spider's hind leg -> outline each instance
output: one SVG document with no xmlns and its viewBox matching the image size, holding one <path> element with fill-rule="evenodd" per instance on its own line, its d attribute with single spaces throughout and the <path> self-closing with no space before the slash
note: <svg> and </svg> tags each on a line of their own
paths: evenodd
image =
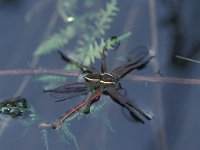
<svg viewBox="0 0 200 150">
<path fill-rule="evenodd" d="M 143 123 L 145 122 L 142 116 L 144 116 L 146 119 L 151 120 L 151 119 L 150 115 L 149 115 L 141 109 L 136 105 L 129 101 L 118 91 L 114 87 L 110 87 L 108 88 L 107 89 L 107 93 L 114 101 L 127 109 L 131 114 L 131 116 L 132 116 L 138 120 Z"/>
<path fill-rule="evenodd" d="M 127 101 L 127 104 L 130 106 L 138 112 L 143 115 L 146 119 L 151 120 L 152 119 L 151 115 L 150 115 L 141 109 L 137 107 L 139 106 L 136 106 L 129 101 Z"/>
<path fill-rule="evenodd" d="M 99 93 L 98 92 L 94 94 L 96 95 L 92 96 L 94 98 L 92 99 L 90 98 L 87 105 L 86 106 L 83 112 L 85 114 L 86 114 L 90 113 L 90 109 L 91 105 L 100 99 L 100 95 L 98 95 Z"/>
<path fill-rule="evenodd" d="M 122 87 L 121 83 L 120 82 L 117 87 L 117 90 L 124 96 L 126 96 L 127 91 L 126 90 L 126 89 Z"/>
</svg>

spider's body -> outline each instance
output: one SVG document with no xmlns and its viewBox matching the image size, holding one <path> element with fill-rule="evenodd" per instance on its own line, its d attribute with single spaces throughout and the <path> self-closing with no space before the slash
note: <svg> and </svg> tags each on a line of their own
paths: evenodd
<svg viewBox="0 0 200 150">
<path fill-rule="evenodd" d="M 73 64 L 77 67 L 82 71 L 89 74 L 84 77 L 85 81 L 86 82 L 78 82 L 67 84 L 62 85 L 54 89 L 45 90 L 45 92 L 51 92 L 52 96 L 61 98 L 62 97 L 63 98 L 57 101 L 62 101 L 66 99 L 82 95 L 87 95 L 90 91 L 91 95 L 90 98 L 77 106 L 66 114 L 65 116 L 58 120 L 58 121 L 54 126 L 54 128 L 58 128 L 69 116 L 84 106 L 86 106 L 85 109 L 84 113 L 89 113 L 90 111 L 90 106 L 99 99 L 101 94 L 103 94 L 107 95 L 111 97 L 113 101 L 124 107 L 129 111 L 132 116 L 141 122 L 144 123 L 144 121 L 143 117 L 144 117 L 149 120 L 151 119 L 151 116 L 150 116 L 135 104 L 127 99 L 120 91 L 122 88 L 119 82 L 124 76 L 130 72 L 135 69 L 141 69 L 144 65 L 148 63 L 151 58 L 149 55 L 147 48 L 145 47 L 146 52 L 143 53 L 139 55 L 137 59 L 132 60 L 129 62 L 123 65 L 116 68 L 109 73 L 108 72 L 105 60 L 105 55 L 106 47 L 104 47 L 102 54 L 101 72 L 98 72 L 95 68 L 86 66 L 81 64 L 77 62 L 65 55 L 60 51 L 59 52 L 61 56 L 62 59 L 67 62 Z"/>
<path fill-rule="evenodd" d="M 117 77 L 113 76 L 112 74 L 106 73 L 93 73 L 86 75 L 84 78 L 86 82 L 99 83 L 105 85 L 103 86 L 109 85 L 116 84 L 118 81 Z"/>
</svg>

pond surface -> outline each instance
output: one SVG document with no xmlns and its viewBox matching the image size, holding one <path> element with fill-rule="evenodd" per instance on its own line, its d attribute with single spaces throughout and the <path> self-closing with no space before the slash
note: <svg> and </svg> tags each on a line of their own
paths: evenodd
<svg viewBox="0 0 200 150">
<path fill-rule="evenodd" d="M 199 8 L 200 2 L 197 0 L 190 1 L 182 0 L 177 1 L 169 0 L 162 0 L 158 1 L 152 0 L 147 1 L 141 0 L 126 0 L 124 1 L 110 0 L 106 2 L 87 0 L 84 2 L 69 0 L 60 0 L 56 1 L 48 0 L 0 0 L 0 97 L 2 100 L 9 97 L 22 96 L 26 98 L 29 104 L 35 111 L 35 121 L 30 125 L 24 124 L 31 121 L 28 115 L 16 118 L 12 118 L 5 116 L 0 121 L 0 145 L 3 150 L 30 150 L 57 149 L 62 150 L 66 149 L 77 150 L 75 149 L 86 150 L 94 149 L 101 150 L 108 150 L 112 149 L 119 150 L 123 149 L 127 150 L 131 149 L 142 150 L 199 150 L 200 129 L 199 108 L 200 104 L 199 97 L 200 84 L 198 82 L 200 71 L 200 64 L 180 59 L 174 56 L 182 56 L 200 61 L 200 27 Z M 102 96 L 100 100 L 107 102 L 100 111 L 100 115 L 95 115 L 89 114 L 71 120 L 65 131 L 57 131 L 50 128 L 46 129 L 38 127 L 39 123 L 52 123 L 68 111 L 83 101 L 84 97 L 77 97 L 71 100 L 58 103 L 47 93 L 42 93 L 45 85 L 55 81 L 52 79 L 46 83 L 38 79 L 45 74 L 29 75 L 23 73 L 15 76 L 13 70 L 45 68 L 50 70 L 63 69 L 66 64 L 59 57 L 57 51 L 59 49 L 81 61 L 90 54 L 78 55 L 84 51 L 89 51 L 87 42 L 82 43 L 82 50 L 77 43 L 81 38 L 86 41 L 90 38 L 98 43 L 103 39 L 107 39 L 113 36 L 119 36 L 131 32 L 131 36 L 121 41 L 120 47 L 114 52 L 108 52 L 107 64 L 110 70 L 126 62 L 127 56 L 139 45 L 146 45 L 156 56 L 144 69 L 133 71 L 129 75 L 136 75 L 140 77 L 161 78 L 197 79 L 196 84 L 181 84 L 161 81 L 157 82 L 151 82 L 150 79 L 143 81 L 127 78 L 121 81 L 122 85 L 126 90 L 126 97 L 135 102 L 142 108 L 148 112 L 153 116 L 152 120 L 142 124 L 131 119 L 128 112 L 115 103 L 108 97 Z M 39 56 L 34 55 L 44 42 L 56 33 L 60 33 L 66 27 L 71 27 L 67 34 L 62 37 L 58 42 L 62 43 L 66 38 L 69 42 L 57 47 L 49 53 Z M 96 22 L 92 22 L 99 16 L 94 16 L 102 9 L 113 10 L 112 6 L 108 7 L 108 2 L 120 10 L 112 12 L 116 15 L 111 15 L 112 22 L 108 21 L 100 15 Z M 77 77 L 65 77 L 61 79 L 53 87 L 63 82 L 77 82 Z M 100 70 L 100 61 L 98 59 L 91 65 Z M 88 20 L 83 24 L 81 18 L 85 15 Z M 101 33 L 96 27 L 102 28 L 106 33 Z M 11 70 L 11 73 L 3 74 L 6 70 Z M 107 28 L 103 23 L 110 25 Z M 99 105 L 102 103 L 96 103 L 93 105 Z M 100 35 L 95 35 L 98 31 Z"/>
</svg>

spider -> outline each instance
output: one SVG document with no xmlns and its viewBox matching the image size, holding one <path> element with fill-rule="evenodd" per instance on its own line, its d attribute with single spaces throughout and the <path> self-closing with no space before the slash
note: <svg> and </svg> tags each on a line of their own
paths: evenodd
<svg viewBox="0 0 200 150">
<path fill-rule="evenodd" d="M 128 100 L 121 91 L 123 89 L 119 81 L 126 75 L 130 72 L 135 69 L 140 69 L 144 67 L 148 63 L 152 57 L 149 55 L 148 50 L 140 55 L 137 59 L 132 60 L 127 63 L 116 68 L 109 73 L 107 68 L 106 61 L 106 56 L 107 48 L 108 47 L 104 46 L 103 51 L 101 55 L 101 70 L 99 73 L 94 67 L 89 67 L 79 63 L 65 55 L 62 51 L 58 51 L 61 57 L 65 62 L 73 64 L 83 72 L 88 74 L 84 76 L 85 82 L 77 82 L 64 84 L 53 89 L 44 90 L 44 92 L 50 92 L 53 97 L 59 98 L 64 97 L 64 98 L 56 101 L 61 101 L 78 96 L 83 95 L 87 95 L 85 94 L 91 93 L 90 97 L 86 100 L 69 111 L 54 124 L 53 127 L 54 129 L 59 128 L 66 119 L 74 113 L 81 108 L 85 106 L 84 113 L 86 114 L 90 112 L 90 106 L 95 102 L 99 100 L 101 95 L 102 94 L 110 96 L 113 101 L 120 105 L 128 110 L 133 118 L 141 122 L 141 123 L 145 123 L 144 118 L 151 120 L 151 116 L 141 109 L 134 103 Z"/>
</svg>

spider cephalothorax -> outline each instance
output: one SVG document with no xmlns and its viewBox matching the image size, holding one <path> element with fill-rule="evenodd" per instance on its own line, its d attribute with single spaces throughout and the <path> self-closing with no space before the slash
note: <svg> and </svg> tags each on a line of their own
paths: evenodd
<svg viewBox="0 0 200 150">
<path fill-rule="evenodd" d="M 85 94 L 91 93 L 90 98 L 78 105 L 70 111 L 64 116 L 59 119 L 54 126 L 54 128 L 58 128 L 69 116 L 84 106 L 86 106 L 84 113 L 90 113 L 90 106 L 99 99 L 101 94 L 104 94 L 110 96 L 114 102 L 115 102 L 126 108 L 131 114 L 135 118 L 144 124 L 144 117 L 149 120 L 152 118 L 135 104 L 127 99 L 120 91 L 122 88 L 119 82 L 124 76 L 130 72 L 135 69 L 139 69 L 149 62 L 151 58 L 145 46 L 146 51 L 140 54 L 137 58 L 132 60 L 125 64 L 116 68 L 109 73 L 107 69 L 106 62 L 106 57 L 105 53 L 107 50 L 106 46 L 104 46 L 102 54 L 101 71 L 99 72 L 94 68 L 83 65 L 77 62 L 65 55 L 60 51 L 59 52 L 62 59 L 68 63 L 74 64 L 77 67 L 83 72 L 88 73 L 84 78 L 86 82 L 77 82 L 68 84 L 64 84 L 58 87 L 53 89 L 45 90 L 45 92 L 51 92 L 51 95 L 57 98 L 61 99 L 57 101 L 60 101 L 82 95 L 87 95 Z"/>
</svg>

